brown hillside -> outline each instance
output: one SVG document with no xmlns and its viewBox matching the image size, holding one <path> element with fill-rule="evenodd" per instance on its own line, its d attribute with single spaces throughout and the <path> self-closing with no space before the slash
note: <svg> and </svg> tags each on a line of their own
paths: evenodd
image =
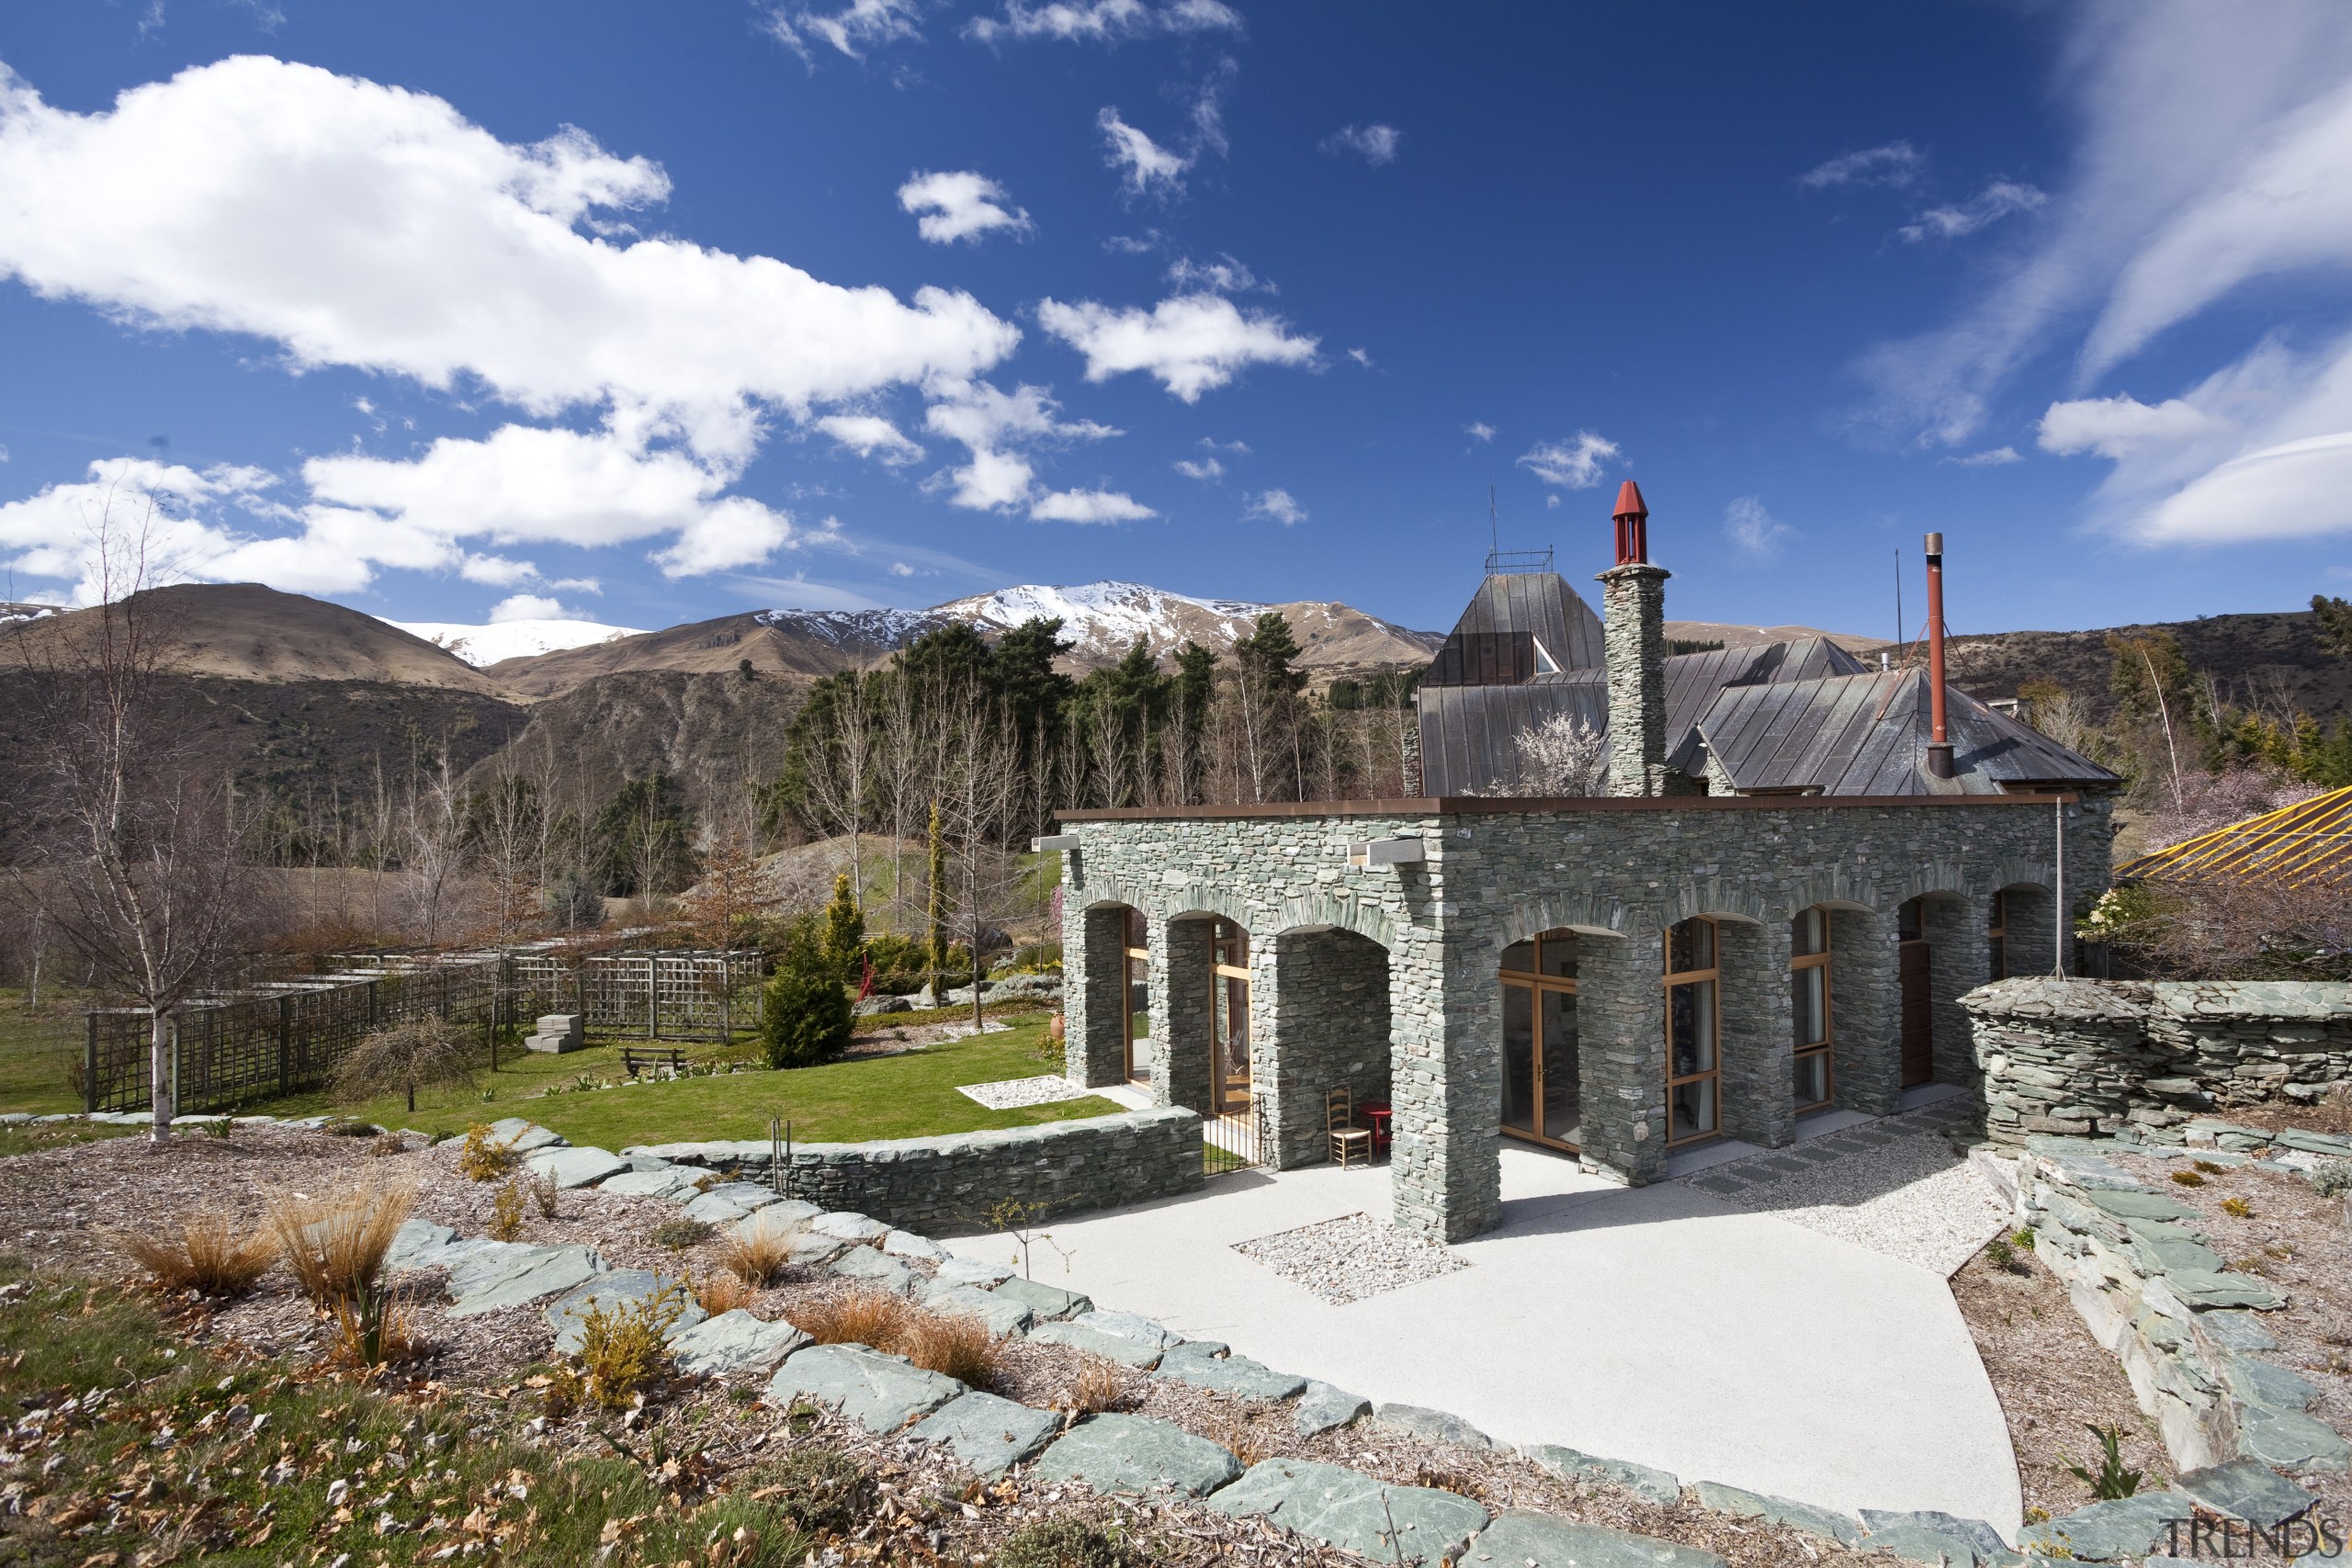
<svg viewBox="0 0 2352 1568">
<path fill-rule="evenodd" d="M 763 674 L 820 676 L 844 668 L 878 663 L 897 646 L 899 618 L 834 616 L 811 625 L 814 618 L 763 612 L 730 615 L 547 654 L 503 660 L 483 671 L 487 676 L 529 696 L 545 697 L 573 690 L 596 678 L 624 672 L 735 673 L 745 658 Z M 876 620 L 870 631 L 853 623 L 868 618 Z"/>
<path fill-rule="evenodd" d="M 1687 641 L 1715 641 L 1732 648 L 1816 637 L 1826 638 L 1858 656 L 1870 658 L 1887 644 L 1882 639 L 1795 625 L 1763 626 L 1733 624 L 1668 620 L 1665 626 L 1668 638 Z"/>
<path fill-rule="evenodd" d="M 1952 638 L 1948 655 L 1952 682 L 1980 698 L 2012 695 L 2026 681 L 2049 680 L 2079 694 L 2103 717 L 2111 705 L 2109 636 L 2167 633 L 2177 638 L 2191 669 L 2217 680 L 2223 699 L 2242 705 L 2256 702 L 2274 714 L 2290 706 L 2329 723 L 2352 715 L 2352 660 L 2329 655 L 2319 644 L 2316 617 L 2306 611 L 2219 615 L 2188 621 L 2072 632 L 2027 631 L 1970 635 Z"/>
<path fill-rule="evenodd" d="M 168 664 L 178 673 L 255 682 L 359 681 L 451 690 L 496 698 L 512 697 L 498 681 L 429 642 L 359 611 L 255 584 L 188 584 L 149 590 L 136 598 L 155 617 Z M 87 635 L 96 617 L 92 611 L 78 611 L 0 627 L 0 638 L 21 644 L 36 660 L 59 639 L 74 640 Z"/>
</svg>

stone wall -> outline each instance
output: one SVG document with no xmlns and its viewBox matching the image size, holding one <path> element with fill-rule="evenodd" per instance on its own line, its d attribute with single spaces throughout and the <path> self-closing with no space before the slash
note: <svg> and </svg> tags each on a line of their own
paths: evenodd
<svg viewBox="0 0 2352 1568">
<path fill-rule="evenodd" d="M 1264 1125 L 1272 1143 L 1262 1156 L 1275 1168 L 1287 1168 L 1328 1158 L 1329 1145 L 1326 1097 L 1334 1087 L 1348 1088 L 1351 1105 L 1390 1099 L 1390 1000 L 1385 955 L 1378 944 L 1348 931 L 1325 929 L 1284 932 L 1269 943 L 1274 992 L 1262 1005 L 1252 996 L 1262 1026 L 1253 1043 L 1253 1088 L 1264 1106 Z"/>
<path fill-rule="evenodd" d="M 2040 977 L 2007 979 L 1969 992 L 1958 1001 L 1973 1021 L 1973 1052 L 1983 1074 L 1988 1134 L 2013 1143 L 2031 1134 L 2125 1135 L 2159 1143 L 2180 1144 L 2189 1121 L 2214 1109 L 2280 1100 L 2311 1102 L 2352 1078 L 2352 984 L 2312 982 L 2117 982 Z"/>
<path fill-rule="evenodd" d="M 1153 1110 L 1012 1129 L 858 1144 L 797 1145 L 791 1150 L 788 1186 L 791 1195 L 834 1209 L 857 1211 L 925 1235 L 949 1235 L 987 1232 L 990 1206 L 1008 1200 L 1037 1205 L 1046 1216 L 1115 1206 L 1196 1190 L 1204 1179 L 1200 1120 L 1185 1110 Z M 770 1145 L 761 1141 L 662 1145 L 637 1151 L 684 1164 L 734 1170 L 741 1178 L 767 1183 L 772 1176 Z"/>
</svg>

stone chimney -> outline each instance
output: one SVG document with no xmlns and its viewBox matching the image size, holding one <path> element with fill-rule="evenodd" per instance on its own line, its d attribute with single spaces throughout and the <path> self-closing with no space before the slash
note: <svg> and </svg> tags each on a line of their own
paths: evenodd
<svg viewBox="0 0 2352 1568">
<path fill-rule="evenodd" d="M 1610 742 L 1610 795 L 1623 796 L 1655 796 L 1669 793 L 1666 756 L 1665 656 L 1663 587 L 1670 573 L 1648 561 L 1646 550 L 1646 507 L 1636 484 L 1629 479 L 1623 484 L 1615 510 L 1617 565 L 1596 579 L 1603 585 Z"/>
</svg>

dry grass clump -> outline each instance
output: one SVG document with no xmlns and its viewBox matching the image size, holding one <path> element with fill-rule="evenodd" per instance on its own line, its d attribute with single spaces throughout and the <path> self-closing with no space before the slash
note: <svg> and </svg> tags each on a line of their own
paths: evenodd
<svg viewBox="0 0 2352 1568">
<path fill-rule="evenodd" d="M 1278 1445 L 1268 1435 L 1244 1419 L 1229 1416 L 1216 1423 L 1207 1436 L 1233 1453 L 1245 1468 L 1278 1455 Z"/>
<path fill-rule="evenodd" d="M 980 1320 L 963 1315 L 929 1313 L 891 1293 L 865 1288 L 842 1292 L 791 1310 L 791 1322 L 819 1344 L 855 1343 L 905 1357 L 913 1364 L 981 1387 L 993 1382 L 999 1367 L 998 1341 Z"/>
<path fill-rule="evenodd" d="M 154 1234 L 119 1229 L 101 1233 L 115 1248 L 149 1273 L 153 1286 L 161 1291 L 191 1291 L 206 1296 L 236 1296 L 247 1292 L 277 1257 L 278 1245 L 272 1234 L 245 1231 L 220 1213 L 200 1213 L 187 1217 L 175 1229 Z"/>
<path fill-rule="evenodd" d="M 873 1290 L 856 1290 L 838 1293 L 791 1310 L 791 1321 L 818 1344 L 854 1343 L 893 1351 L 912 1309 L 902 1297 Z"/>
<path fill-rule="evenodd" d="M 520 1161 L 521 1156 L 514 1147 L 515 1139 L 496 1140 L 488 1125 L 473 1124 L 467 1130 L 458 1166 L 460 1174 L 474 1181 L 486 1183 L 507 1176 Z"/>
<path fill-rule="evenodd" d="M 763 1288 L 774 1282 L 788 1265 L 793 1248 L 802 1234 L 797 1231 L 746 1224 L 729 1233 L 719 1248 L 718 1264 L 751 1287 Z"/>
<path fill-rule="evenodd" d="M 1081 1416 L 1122 1409 L 1129 1401 L 1125 1380 L 1117 1365 L 1099 1357 L 1086 1356 L 1078 1374 L 1067 1386 L 1056 1405 Z"/>
<path fill-rule="evenodd" d="M 415 1189 L 406 1186 L 373 1191 L 349 1191 L 323 1201 L 295 1196 L 280 1201 L 272 1212 L 270 1224 L 279 1247 L 304 1293 L 322 1310 L 331 1310 L 339 1303 L 362 1303 L 373 1295 L 385 1257 L 396 1235 L 414 1209 Z"/>
<path fill-rule="evenodd" d="M 733 1310 L 748 1308 L 755 1298 L 756 1289 L 736 1274 L 716 1271 L 706 1276 L 696 1284 L 695 1292 L 697 1303 L 710 1316 L 717 1317 Z"/>
</svg>

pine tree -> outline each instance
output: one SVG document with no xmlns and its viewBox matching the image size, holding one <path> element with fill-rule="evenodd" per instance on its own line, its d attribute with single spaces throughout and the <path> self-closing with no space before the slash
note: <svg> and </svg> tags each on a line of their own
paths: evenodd
<svg viewBox="0 0 2352 1568">
<path fill-rule="evenodd" d="M 844 984 L 857 984 L 859 962 L 865 947 L 865 921 L 846 874 L 837 874 L 832 897 L 826 909 L 821 950 L 826 961 Z"/>
</svg>

